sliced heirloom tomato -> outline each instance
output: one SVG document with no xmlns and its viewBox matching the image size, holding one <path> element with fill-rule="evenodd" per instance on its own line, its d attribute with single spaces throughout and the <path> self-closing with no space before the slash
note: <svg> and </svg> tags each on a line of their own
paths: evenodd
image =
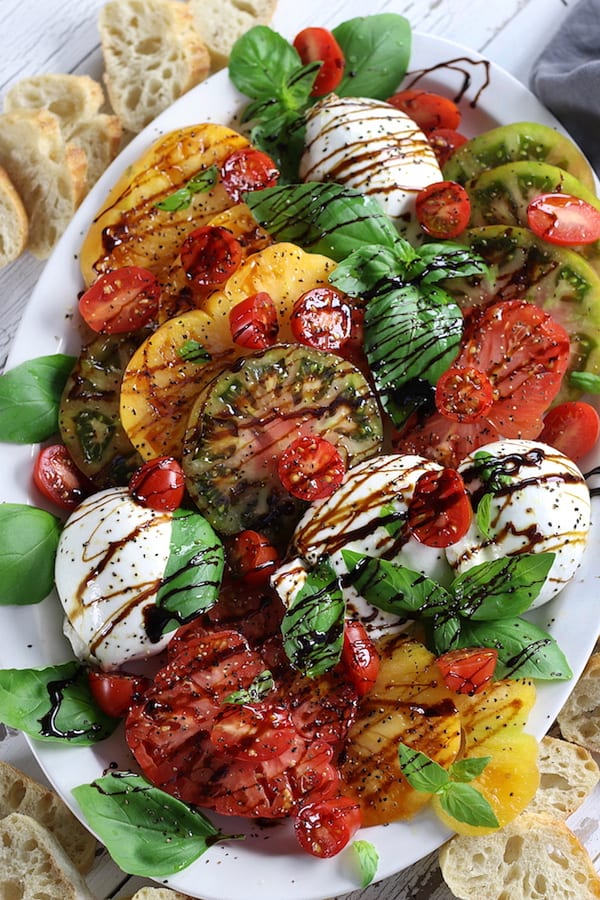
<svg viewBox="0 0 600 900">
<path fill-rule="evenodd" d="M 223 185 L 234 203 L 239 203 L 242 199 L 244 193 L 275 186 L 279 178 L 279 172 L 273 160 L 265 153 L 253 147 L 247 147 L 236 150 L 228 156 L 221 166 L 220 174 Z"/>
<path fill-rule="evenodd" d="M 344 74 L 345 60 L 344 54 L 334 35 L 328 29 L 317 27 L 308 27 L 297 34 L 293 42 L 294 47 L 298 53 L 303 64 L 319 61 L 323 64 L 318 72 L 311 92 L 312 96 L 321 96 L 334 90 L 340 83 Z"/>
<path fill-rule="evenodd" d="M 418 479 L 408 506 L 407 521 L 412 534 L 422 543 L 430 547 L 445 548 L 459 540 L 465 535 L 471 523 L 473 513 L 468 493 L 460 473 L 451 467 L 435 471 L 426 472 Z"/>
<path fill-rule="evenodd" d="M 286 706 L 266 702 L 248 704 L 236 704 L 230 703 L 221 709 L 216 715 L 210 731 L 210 740 L 218 750 L 231 754 L 235 759 L 246 760 L 270 760 L 279 757 L 293 748 L 297 733 Z"/>
<path fill-rule="evenodd" d="M 169 455 L 148 461 L 133 474 L 129 484 L 129 491 L 134 500 L 141 505 L 156 510 L 172 511 L 178 508 L 182 503 L 185 491 L 185 480 L 183 471 L 178 461 Z"/>
<path fill-rule="evenodd" d="M 527 222 L 532 231 L 539 237 L 551 243 L 566 246 L 592 243 L 600 239 L 600 211 L 585 200 L 568 194 L 558 193 L 547 193 L 534 198 L 527 207 Z"/>
<path fill-rule="evenodd" d="M 461 114 L 457 105 L 450 99 L 437 93 L 418 89 L 405 89 L 397 92 L 390 97 L 387 102 L 407 115 L 417 124 L 426 135 L 436 129 L 442 128 L 455 130 L 461 122 Z"/>
<path fill-rule="evenodd" d="M 335 352 L 341 349 L 351 337 L 353 326 L 353 310 L 344 295 L 335 289 L 327 287 L 312 288 L 300 296 L 294 305 L 290 319 L 292 333 L 299 342 L 321 350 Z"/>
<path fill-rule="evenodd" d="M 354 686 L 359 696 L 365 696 L 374 685 L 377 679 L 380 663 L 378 652 L 362 621 L 358 620 L 347 620 L 344 627 L 344 634 L 341 661 L 344 672 Z"/>
<path fill-rule="evenodd" d="M 183 242 L 180 253 L 182 265 L 189 280 L 201 285 L 215 286 L 222 285 L 238 268 L 242 261 L 243 253 L 240 243 L 228 230 L 220 226 L 205 225 L 192 231 Z"/>
<path fill-rule="evenodd" d="M 34 483 L 43 496 L 63 509 L 72 510 L 79 504 L 90 491 L 90 486 L 85 477 L 78 469 L 71 457 L 66 447 L 62 444 L 55 444 L 44 447 L 40 450 L 34 463 L 33 476 Z"/>
<path fill-rule="evenodd" d="M 584 401 L 568 401 L 554 407 L 548 411 L 544 417 L 542 430 L 539 436 L 539 440 L 550 445 L 575 461 L 586 455 L 596 444 L 600 436 L 600 417 L 595 407 Z"/>
<path fill-rule="evenodd" d="M 361 826 L 361 812 L 357 802 L 347 797 L 341 796 L 330 799 L 312 802 L 301 807 L 294 821 L 295 834 L 302 848 L 311 855 L 321 858 L 329 858 L 340 852 L 349 842 Z"/>
<path fill-rule="evenodd" d="M 278 322 L 277 311 L 274 302 L 267 292 L 258 292 L 232 307 L 229 313 L 229 319 L 232 338 L 235 343 L 242 347 L 255 350 L 265 349 L 276 342 L 278 331 Z"/>
<path fill-rule="evenodd" d="M 334 445 L 324 438 L 312 435 L 305 435 L 293 441 L 281 454 L 278 464 L 278 473 L 284 487 L 293 497 L 310 502 L 330 496 L 342 482 L 346 469 L 343 457 Z"/>
<path fill-rule="evenodd" d="M 470 199 L 465 188 L 455 182 L 447 181 L 440 181 L 429 185 L 418 193 L 416 199 L 416 214 L 420 226 L 425 233 L 432 237 L 440 239 L 450 239 L 455 238 L 465 230 L 469 222 L 470 216 Z"/>
<path fill-rule="evenodd" d="M 94 331 L 103 334 L 120 334 L 135 331 L 155 320 L 158 313 L 161 288 L 156 276 L 148 270 L 138 266 L 126 266 L 100 276 L 83 294 L 79 301 L 79 311 L 86 324 Z"/>
<path fill-rule="evenodd" d="M 102 711 L 111 716 L 117 718 L 126 716 L 130 708 L 136 703 L 141 701 L 145 691 L 151 686 L 151 680 L 143 676 L 126 673 L 118 673 L 89 670 L 88 675 L 88 681 L 93 698 Z"/>
<path fill-rule="evenodd" d="M 449 689 L 458 693 L 471 695 L 481 692 L 493 678 L 498 658 L 498 651 L 494 648 L 465 648 L 449 651 L 438 657 L 437 664 L 443 676 L 446 685 Z"/>
</svg>

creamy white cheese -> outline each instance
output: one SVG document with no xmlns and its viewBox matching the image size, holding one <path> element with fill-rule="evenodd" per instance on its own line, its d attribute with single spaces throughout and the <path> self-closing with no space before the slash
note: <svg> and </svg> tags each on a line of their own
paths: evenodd
<svg viewBox="0 0 600 900">
<path fill-rule="evenodd" d="M 344 549 L 379 557 L 384 557 L 428 576 L 447 585 L 453 576 L 442 550 L 426 546 L 409 534 L 403 526 L 416 482 L 423 473 L 441 469 L 441 465 L 418 456 L 384 455 L 360 463 L 349 471 L 343 484 L 328 498 L 312 505 L 296 527 L 287 561 L 273 574 L 272 583 L 286 606 L 290 605 L 305 582 L 309 569 L 326 555 L 341 580 L 348 616 L 361 618 L 375 637 L 391 629 L 400 630 L 399 618 L 372 607 L 352 586 L 342 555 Z"/>
<path fill-rule="evenodd" d="M 485 536 L 479 528 L 476 516 L 465 536 L 446 550 L 448 560 L 458 574 L 484 562 L 521 553 L 554 552 L 556 556 L 546 581 L 532 607 L 540 606 L 557 594 L 573 577 L 582 559 L 588 539 L 591 510 L 589 490 L 580 471 L 574 462 L 552 447 L 534 441 L 518 440 L 502 440 L 481 447 L 462 461 L 459 469 L 475 502 L 484 493 L 490 494 L 489 526 Z M 489 454 L 489 461 L 504 484 L 497 488 L 486 486 L 477 475 L 482 471 L 475 454 Z"/>
<path fill-rule="evenodd" d="M 106 670 L 111 670 L 129 662 L 154 655 L 165 647 L 174 632 L 170 632 L 155 643 L 148 638 L 144 613 L 155 604 L 169 555 L 172 515 L 143 507 L 132 500 L 126 488 L 111 488 L 95 494 L 83 502 L 68 518 L 60 538 L 55 567 L 56 586 L 65 614 L 64 631 L 77 657 L 95 664 Z"/>
<path fill-rule="evenodd" d="M 377 200 L 383 209 L 395 222 L 403 236 L 414 240 L 421 234 L 415 219 L 415 199 L 418 192 L 429 184 L 441 181 L 443 177 L 435 155 L 423 132 L 405 113 L 382 101 L 369 99 L 339 97 L 331 95 L 313 105 L 307 116 L 305 147 L 300 164 L 300 177 L 305 181 L 330 181 L 348 185 Z"/>
</svg>

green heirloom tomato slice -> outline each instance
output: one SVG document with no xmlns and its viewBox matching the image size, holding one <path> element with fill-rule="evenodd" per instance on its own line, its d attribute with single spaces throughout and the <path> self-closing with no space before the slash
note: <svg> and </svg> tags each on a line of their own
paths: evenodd
<svg viewBox="0 0 600 900">
<path fill-rule="evenodd" d="M 489 274 L 485 277 L 456 278 L 444 283 L 445 287 L 462 309 L 499 300 L 526 299 L 542 308 L 569 333 L 571 345 L 570 371 L 584 371 L 600 375 L 600 277 L 592 266 L 578 253 L 570 249 L 550 244 L 538 238 L 529 229 L 498 225 L 466 230 L 460 240 L 483 257 L 489 268 Z M 570 386 L 566 376 L 556 401 L 576 398 L 581 392 Z"/>
<path fill-rule="evenodd" d="M 489 130 L 473 138 L 453 153 L 443 168 L 444 178 L 464 184 L 489 169 L 511 162 L 530 160 L 547 163 L 565 170 L 578 179 L 587 187 L 593 190 L 595 183 L 592 168 L 585 157 L 571 139 L 550 127 L 539 123 L 520 122 L 501 126 Z"/>
<path fill-rule="evenodd" d="M 135 335 L 104 335 L 94 339 L 84 347 L 64 388 L 59 408 L 59 427 L 62 438 L 78 468 L 99 488 L 126 485 L 132 472 L 142 464 L 142 460 L 122 428 L 119 411 L 120 389 L 124 369 L 145 334 L 140 332 Z"/>
<path fill-rule="evenodd" d="M 183 464 L 188 491 L 201 511 L 218 532 L 232 534 L 250 528 L 272 535 L 279 541 L 286 537 L 307 504 L 289 495 L 280 480 L 277 471 L 279 456 L 292 441 L 305 435 L 320 435 L 336 446 L 344 458 L 347 468 L 377 453 L 381 448 L 382 424 L 377 403 L 362 373 L 349 362 L 331 353 L 301 346 L 281 344 L 242 359 L 221 373 L 201 392 L 190 415 L 184 446 Z"/>
</svg>

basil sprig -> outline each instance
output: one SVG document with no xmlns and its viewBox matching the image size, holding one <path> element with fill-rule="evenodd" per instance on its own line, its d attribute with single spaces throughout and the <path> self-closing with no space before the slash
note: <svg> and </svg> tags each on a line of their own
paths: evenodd
<svg viewBox="0 0 600 900">
<path fill-rule="evenodd" d="M 213 165 L 193 176 L 182 188 L 175 191 L 164 199 L 155 204 L 156 207 L 164 211 L 174 212 L 186 209 L 191 205 L 194 195 L 200 193 L 207 193 L 216 185 L 218 177 L 218 170 L 216 165 Z"/>
<path fill-rule="evenodd" d="M 35 443 L 45 440 L 58 431 L 58 413 L 61 396 L 66 382 L 75 362 L 75 358 L 64 354 L 56 354 L 36 358 L 20 364 L 0 376 L 0 441 L 15 443 Z"/>
<path fill-rule="evenodd" d="M 361 888 L 365 888 L 372 883 L 376 875 L 379 863 L 379 855 L 377 850 L 371 842 L 363 839 L 357 839 L 350 845 L 354 852 L 360 872 L 360 884 Z"/>
<path fill-rule="evenodd" d="M 54 564 L 61 528 L 60 520 L 46 511 L 25 504 L 1 503 L 0 508 L 0 605 L 27 605 L 39 603 L 51 592 L 54 582 Z"/>
<path fill-rule="evenodd" d="M 221 833 L 202 813 L 154 786 L 141 776 L 134 773 L 114 771 L 97 779 L 90 784 L 83 784 L 73 789 L 73 795 L 79 804 L 90 827 L 99 837 L 118 866 L 126 873 L 156 878 L 171 875 L 184 869 L 205 853 L 208 848 L 221 840 L 232 838 Z"/>
<path fill-rule="evenodd" d="M 342 554 L 356 590 L 373 606 L 398 616 L 422 619 L 427 629 L 431 647 L 439 655 L 451 649 L 474 646 L 493 647 L 499 651 L 496 677 L 536 678 L 542 680 L 566 680 L 573 675 L 564 655 L 554 638 L 546 631 L 521 617 L 538 595 L 554 560 L 553 553 L 523 554 L 482 563 L 457 576 L 447 588 L 420 573 L 389 561 L 343 549 Z"/>
</svg>

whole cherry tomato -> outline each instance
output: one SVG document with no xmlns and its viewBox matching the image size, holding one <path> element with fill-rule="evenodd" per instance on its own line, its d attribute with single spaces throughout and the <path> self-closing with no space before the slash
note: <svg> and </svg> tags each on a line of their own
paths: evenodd
<svg viewBox="0 0 600 900">
<path fill-rule="evenodd" d="M 129 482 L 129 492 L 136 502 L 145 507 L 161 511 L 172 511 L 178 508 L 183 500 L 185 489 L 185 480 L 183 471 L 181 466 L 175 458 L 168 456 L 151 459 L 135 471 Z"/>
<path fill-rule="evenodd" d="M 539 436 L 539 440 L 550 445 L 575 461 L 586 455 L 596 444 L 600 436 L 600 417 L 595 407 L 584 401 L 566 401 L 550 409 L 544 416 L 542 432 Z"/>
<path fill-rule="evenodd" d="M 278 465 L 278 471 L 282 484 L 292 496 L 310 502 L 327 497 L 342 483 L 345 472 L 345 463 L 337 448 L 327 440 L 318 436 L 308 435 L 295 440 L 282 452 Z"/>
<path fill-rule="evenodd" d="M 79 311 L 86 324 L 93 330 L 102 334 L 118 334 L 133 331 L 146 325 L 155 319 L 158 311 L 161 288 L 154 274 L 146 269 L 134 266 L 125 266 L 102 275 L 83 293 L 79 301 Z"/>
<path fill-rule="evenodd" d="M 237 269 L 241 263 L 243 254 L 240 243 L 229 230 L 221 226 L 202 226 L 192 231 L 183 242 L 180 253 L 183 268 L 188 279 L 202 286 L 215 286 L 224 283 Z"/>
<path fill-rule="evenodd" d="M 45 497 L 63 509 L 70 510 L 74 509 L 90 492 L 89 485 L 84 475 L 78 470 L 67 449 L 63 444 L 54 444 L 42 448 L 39 452 L 34 465 L 33 474 L 34 484 Z"/>
<path fill-rule="evenodd" d="M 247 147 L 232 152 L 225 160 L 220 169 L 221 180 L 227 192 L 235 204 L 239 203 L 242 199 L 244 193 L 271 187 L 277 184 L 280 174 L 273 160 L 265 153 L 255 148 Z"/>
<path fill-rule="evenodd" d="M 232 339 L 240 346 L 251 349 L 265 349 L 274 344 L 277 338 L 278 330 L 277 310 L 274 302 L 268 292 L 258 292 L 237 303 L 230 311 L 229 320 Z"/>
<path fill-rule="evenodd" d="M 293 42 L 294 47 L 298 53 L 303 64 L 307 64 L 316 61 L 321 61 L 322 65 L 318 72 L 311 92 L 311 96 L 321 96 L 337 88 L 343 77 L 345 65 L 344 53 L 333 34 L 325 28 L 315 27 L 308 27 L 297 34 Z"/>
<path fill-rule="evenodd" d="M 454 238 L 461 234 L 468 225 L 471 213 L 471 206 L 468 194 L 464 187 L 456 182 L 448 181 L 441 181 L 429 185 L 418 193 L 416 199 L 416 213 L 419 224 L 425 233 L 432 237 L 440 239 L 449 239 Z"/>
<path fill-rule="evenodd" d="M 88 681 L 92 695 L 96 703 L 105 714 L 117 718 L 126 716 L 132 705 L 140 699 L 145 691 L 152 683 L 150 679 L 145 677 L 126 673 L 116 673 L 91 670 L 88 673 Z"/>
<path fill-rule="evenodd" d="M 483 690 L 493 677 L 498 657 L 498 651 L 494 648 L 464 648 L 446 652 L 437 659 L 437 663 L 446 684 L 449 689 L 459 693 L 472 695 Z"/>
</svg>

